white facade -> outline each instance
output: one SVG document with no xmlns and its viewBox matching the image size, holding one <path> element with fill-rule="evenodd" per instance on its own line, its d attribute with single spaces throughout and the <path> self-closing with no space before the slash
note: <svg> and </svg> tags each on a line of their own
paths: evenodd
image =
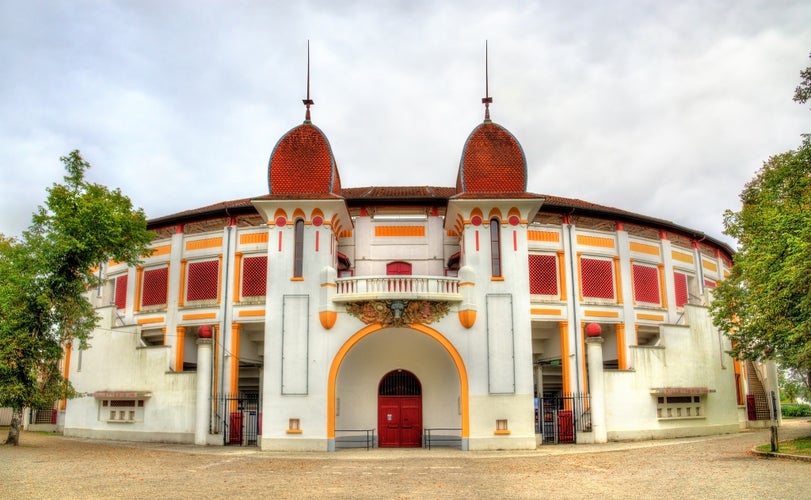
<svg viewBox="0 0 811 500">
<path fill-rule="evenodd" d="M 136 269 L 110 262 L 103 269 L 107 285 L 88 294 L 99 307 L 101 320 L 87 352 L 72 350 L 66 358 L 66 374 L 82 397 L 68 402 L 63 422 L 65 435 L 155 441 L 255 444 L 264 450 L 335 450 L 353 436 L 374 435 L 373 446 L 425 446 L 428 434 L 446 437 L 463 449 L 534 449 L 540 442 L 561 441 L 568 421 L 578 442 L 594 440 L 589 424 L 597 410 L 603 412 L 608 440 L 684 436 L 737 431 L 743 422 L 745 370 L 727 355 L 727 340 L 714 329 L 703 305 L 707 290 L 729 273 L 732 252 L 722 243 L 672 223 L 577 200 L 524 193 L 526 166 L 520 147 L 510 134 L 487 120 L 476 130 L 498 135 L 495 144 L 468 138 L 457 187 L 340 188 L 332 152 L 322 132 L 306 122 L 279 141 L 270 162 L 270 195 L 218 204 L 151 221 L 154 253 Z M 590 392 L 584 330 L 591 322 L 602 326 L 602 410 L 559 398 Z M 299 175 L 299 158 L 281 158 L 288 136 L 320 144 L 327 160 L 309 176 Z M 197 335 L 203 326 L 213 326 L 210 367 L 198 359 Z M 329 180 L 329 188 L 308 190 L 308 178 Z M 234 431 L 256 425 L 255 439 Z M 506 167 L 488 163 L 513 154 Z M 200 404 L 199 388 L 204 386 L 209 402 Z"/>
</svg>

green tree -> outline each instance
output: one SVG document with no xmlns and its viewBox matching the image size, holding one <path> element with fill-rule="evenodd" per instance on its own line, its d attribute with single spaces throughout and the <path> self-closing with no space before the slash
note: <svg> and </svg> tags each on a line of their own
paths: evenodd
<svg viewBox="0 0 811 500">
<path fill-rule="evenodd" d="M 800 103 L 806 103 L 811 97 L 811 65 L 800 72 L 801 82 L 796 88 L 793 100 Z M 810 53 L 809 57 L 811 57 Z"/>
<path fill-rule="evenodd" d="M 73 388 L 60 372 L 59 364 L 68 343 L 85 348 L 97 321 L 94 309 L 85 296 L 88 288 L 99 285 L 99 277 L 92 272 L 93 267 L 110 260 L 136 265 L 148 252 L 147 246 L 153 237 L 146 229 L 146 219 L 142 210 L 133 208 L 131 201 L 118 190 L 110 190 L 104 186 L 86 181 L 83 175 L 90 166 L 76 150 L 61 159 L 67 172 L 63 184 L 55 184 L 49 189 L 45 204 L 32 216 L 32 224 L 19 240 L 0 237 L 0 372 L 0 405 L 13 407 L 12 423 L 6 444 L 18 445 L 21 414 L 24 407 L 47 407 L 59 399 L 73 397 Z"/>
<path fill-rule="evenodd" d="M 739 195 L 743 206 L 738 212 L 725 211 L 725 233 L 739 241 L 739 247 L 730 276 L 716 288 L 711 307 L 715 324 L 728 334 L 733 343 L 733 354 L 742 359 L 777 358 L 783 366 L 800 372 L 811 386 L 811 136 L 806 135 L 799 149 L 772 156 Z"/>
</svg>

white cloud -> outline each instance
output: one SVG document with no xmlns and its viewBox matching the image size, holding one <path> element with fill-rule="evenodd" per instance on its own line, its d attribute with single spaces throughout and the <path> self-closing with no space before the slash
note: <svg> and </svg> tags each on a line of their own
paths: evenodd
<svg viewBox="0 0 811 500">
<path fill-rule="evenodd" d="M 811 47 L 811 32 L 805 2 L 526 2 L 518 6 L 478 2 L 158 2 L 72 3 L 4 2 L 0 9 L 0 63 L 8 76 L 0 82 L 0 165 L 4 181 L 0 190 L 0 233 L 16 234 L 29 223 L 31 212 L 44 200 L 46 187 L 62 178 L 58 157 L 78 147 L 93 165 L 90 178 L 120 189 L 154 217 L 225 200 L 261 194 L 267 190 L 267 160 L 278 138 L 303 120 L 306 77 L 306 40 L 311 39 L 311 91 L 313 120 L 330 138 L 344 185 L 453 185 L 464 140 L 483 117 L 485 38 L 490 42 L 490 89 L 493 119 L 511 130 L 524 147 L 530 167 L 530 191 L 575 197 L 669 220 L 721 237 L 721 211 L 737 207 L 737 193 L 768 156 L 795 147 L 808 127 L 808 110 L 790 101 Z"/>
</svg>

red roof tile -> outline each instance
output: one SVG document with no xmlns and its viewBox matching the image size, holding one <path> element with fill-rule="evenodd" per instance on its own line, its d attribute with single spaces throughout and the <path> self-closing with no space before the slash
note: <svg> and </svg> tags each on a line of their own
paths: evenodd
<svg viewBox="0 0 811 500">
<path fill-rule="evenodd" d="M 475 193 L 484 192 L 520 192 L 526 190 L 527 176 L 527 167 L 523 150 L 514 136 L 503 127 L 492 122 L 486 121 L 473 130 L 464 146 L 457 179 L 457 192 Z"/>
<path fill-rule="evenodd" d="M 305 122 L 286 133 L 275 146 L 269 161 L 269 190 L 271 194 L 340 193 L 341 189 L 337 166 L 328 140 L 320 129 L 309 122 Z"/>
</svg>

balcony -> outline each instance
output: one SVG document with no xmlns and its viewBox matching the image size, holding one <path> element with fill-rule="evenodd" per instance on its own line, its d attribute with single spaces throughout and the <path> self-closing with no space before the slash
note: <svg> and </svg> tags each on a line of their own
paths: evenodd
<svg viewBox="0 0 811 500">
<path fill-rule="evenodd" d="M 344 303 L 349 302 L 391 300 L 416 300 L 458 302 L 462 302 L 462 297 L 459 291 L 459 279 L 455 277 L 421 276 L 411 275 L 396 276 L 390 275 L 388 276 L 372 276 L 341 278 L 336 279 L 337 291 L 332 301 Z"/>
</svg>

